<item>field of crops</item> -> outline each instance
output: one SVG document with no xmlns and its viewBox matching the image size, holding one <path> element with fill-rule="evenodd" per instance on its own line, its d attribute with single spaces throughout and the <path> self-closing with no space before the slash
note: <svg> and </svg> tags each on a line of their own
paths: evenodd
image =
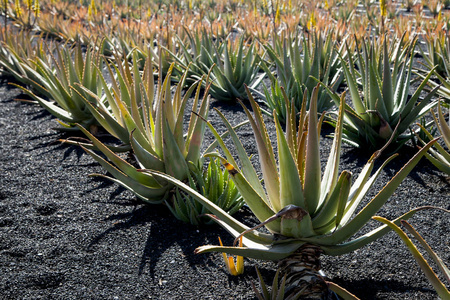
<svg viewBox="0 0 450 300">
<path fill-rule="evenodd" d="M 348 1 L 260 0 L 115 1 L 0 0 L 0 173 L 0 298 L 9 299 L 434 299 L 450 299 L 450 238 L 449 234 L 450 192 L 450 33 L 450 1 Z"/>
</svg>

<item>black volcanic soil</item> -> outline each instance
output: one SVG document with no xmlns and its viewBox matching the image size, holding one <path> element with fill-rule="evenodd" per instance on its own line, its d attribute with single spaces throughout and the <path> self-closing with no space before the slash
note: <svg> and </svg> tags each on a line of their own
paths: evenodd
<svg viewBox="0 0 450 300">
<path fill-rule="evenodd" d="M 267 282 L 271 282 L 276 264 L 246 259 L 244 275 L 237 277 L 227 275 L 221 255 L 216 253 L 200 255 L 193 254 L 195 247 L 206 244 L 217 244 L 218 235 L 229 245 L 231 240 L 227 233 L 216 225 L 197 228 L 176 220 L 165 207 L 145 205 L 130 193 L 107 181 L 89 178 L 88 173 L 106 173 L 93 159 L 75 146 L 62 145 L 55 141 L 63 136 L 51 128 L 57 126 L 56 120 L 38 106 L 13 101 L 22 97 L 17 89 L 11 89 L 2 78 L 0 88 L 0 299 L 255 299 L 250 282 L 257 282 L 255 265 L 261 270 Z M 338 257 L 323 257 L 323 268 L 328 277 L 363 299 L 437 299 L 436 294 L 398 237 L 392 233 L 353 253 Z M 450 184 L 448 176 L 436 170 L 424 158 L 406 179 L 378 215 L 392 219 L 414 207 L 432 205 L 450 209 Z M 423 211 L 410 220 L 445 262 L 450 263 L 449 215 L 439 211 Z M 415 151 L 412 147 L 405 147 L 395 161 L 388 165 L 369 194 L 374 196 L 401 167 Z M 342 152 L 341 166 L 357 174 L 369 156 L 344 145 Z M 215 104 L 234 124 L 246 117 L 236 104 Z M 250 128 L 246 127 L 239 131 L 250 154 L 256 152 Z M 244 208 L 236 217 L 256 224 L 248 210 Z M 322 142 L 323 164 L 332 139 L 324 138 Z M 211 112 L 211 119 L 214 124 L 220 124 L 216 112 Z M 364 231 L 378 225 L 373 221 Z"/>
</svg>

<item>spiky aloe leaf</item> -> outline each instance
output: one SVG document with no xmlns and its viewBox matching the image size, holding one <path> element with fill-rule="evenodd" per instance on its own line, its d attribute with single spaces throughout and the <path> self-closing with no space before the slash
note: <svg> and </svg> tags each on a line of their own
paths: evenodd
<svg viewBox="0 0 450 300">
<path fill-rule="evenodd" d="M 383 225 L 355 239 L 340 244 L 327 246 L 322 244 L 321 248 L 325 254 L 333 256 L 337 256 L 352 252 L 378 239 L 383 236 L 391 230 L 387 225 Z M 435 207 L 427 206 L 412 209 L 412 210 L 404 214 L 397 218 L 393 222 L 399 225 L 402 220 L 407 220 L 420 211 L 428 209 L 432 209 Z M 307 241 L 312 242 L 312 239 L 307 239 Z"/>
<path fill-rule="evenodd" d="M 320 237 L 316 238 L 318 243 L 324 245 L 336 245 L 341 243 L 348 239 L 361 229 L 381 207 L 395 191 L 403 180 L 420 160 L 426 152 L 437 140 L 434 140 L 430 142 L 411 158 L 405 165 L 384 187 L 352 220 L 345 224 L 341 224 L 341 227 L 330 235 Z"/>
<path fill-rule="evenodd" d="M 450 298 L 450 292 L 434 272 L 431 268 L 428 263 L 408 236 L 400 229 L 398 225 L 384 218 L 375 215 L 374 219 L 383 223 L 387 225 L 399 235 L 402 240 L 406 245 L 412 254 L 422 270 L 430 282 L 433 286 L 437 293 L 442 299 L 446 299 Z M 401 223 L 406 225 L 409 230 L 415 231 L 406 221 Z M 427 249 L 431 250 L 428 246 Z"/>
<path fill-rule="evenodd" d="M 320 202 L 321 170 L 318 131 L 317 112 L 317 105 L 319 85 L 317 85 L 314 89 L 312 93 L 309 112 L 309 116 L 307 140 L 305 163 L 304 191 L 304 195 L 306 203 L 305 207 L 312 215 L 316 212 Z"/>
</svg>

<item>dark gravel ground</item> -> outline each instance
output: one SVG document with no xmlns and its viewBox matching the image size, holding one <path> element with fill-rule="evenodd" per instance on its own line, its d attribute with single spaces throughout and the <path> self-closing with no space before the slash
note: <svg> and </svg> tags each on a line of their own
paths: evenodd
<svg viewBox="0 0 450 300">
<path fill-rule="evenodd" d="M 174 218 L 166 208 L 141 204 L 131 193 L 105 181 L 86 177 L 89 173 L 105 171 L 80 149 L 55 142 L 61 135 L 50 128 L 57 126 L 56 120 L 38 106 L 15 102 L 13 98 L 22 97 L 16 89 L 10 89 L 3 78 L 0 88 L 0 299 L 254 299 L 250 284 L 257 281 L 254 266 L 260 268 L 267 282 L 271 281 L 275 268 L 275 263 L 246 260 L 244 276 L 228 277 L 220 254 L 193 255 L 194 249 L 198 246 L 210 243 L 216 244 L 219 235 L 230 245 L 231 240 L 225 231 L 216 226 L 198 228 L 184 224 Z M 353 253 L 339 257 L 323 257 L 323 269 L 332 281 L 336 282 L 363 299 L 437 299 L 436 294 L 398 237 L 391 233 L 381 239 Z M 435 170 L 426 160 L 422 160 L 378 214 L 391 220 L 412 208 L 425 205 L 433 205 L 450 209 L 450 182 L 449 177 Z M 449 216 L 439 211 L 424 211 L 414 216 L 410 223 L 415 226 L 445 262 L 450 263 Z M 416 150 L 406 147 L 396 160 L 387 166 L 369 196 L 375 195 Z M 357 174 L 368 158 L 352 148 L 343 146 L 341 166 Z M 216 105 L 234 123 L 244 119 L 244 114 L 238 106 Z M 250 154 L 256 152 L 250 129 L 246 128 L 239 131 Z M 322 142 L 323 160 L 324 164 L 332 140 L 325 137 Z M 255 222 L 248 210 L 244 209 L 237 216 L 249 222 Z M 211 116 L 212 123 L 219 124 L 217 114 L 213 112 Z M 373 221 L 365 230 L 378 225 Z"/>
</svg>

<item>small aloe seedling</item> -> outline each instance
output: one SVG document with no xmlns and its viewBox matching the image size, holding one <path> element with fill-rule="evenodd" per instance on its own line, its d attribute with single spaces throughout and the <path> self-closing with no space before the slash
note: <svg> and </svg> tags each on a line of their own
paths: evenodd
<svg viewBox="0 0 450 300">
<path fill-rule="evenodd" d="M 227 254 L 226 253 L 222 253 L 225 264 L 230 275 L 236 276 L 239 275 L 243 274 L 244 270 L 244 260 L 243 256 L 241 256 L 237 255 L 236 262 L 232 256 L 227 256 Z M 242 247 L 242 236 L 239 240 L 239 243 L 238 247 Z M 219 243 L 222 247 L 224 245 L 223 244 L 219 236 Z"/>
<path fill-rule="evenodd" d="M 258 278 L 262 293 L 260 292 L 252 282 L 252 287 L 256 295 L 259 300 L 273 300 L 284 299 L 286 280 L 286 276 L 285 274 L 279 284 L 279 275 L 281 270 L 278 268 L 275 274 L 270 293 L 259 270 L 256 268 Z M 292 300 L 301 298 L 301 293 L 297 293 L 299 294 L 292 297 Z"/>
<path fill-rule="evenodd" d="M 227 170 L 221 170 L 221 163 L 217 158 L 211 157 L 210 161 L 207 168 L 203 171 L 203 166 L 196 166 L 190 164 L 191 174 L 189 177 L 189 186 L 196 190 L 226 211 L 231 215 L 237 212 L 242 206 L 244 202 L 229 175 Z M 210 212 L 204 206 L 189 195 L 183 192 L 180 188 L 176 187 L 171 201 L 166 201 L 167 206 L 178 219 L 190 224 L 197 225 L 204 223 L 208 224 L 213 221 L 204 215 Z"/>
</svg>

